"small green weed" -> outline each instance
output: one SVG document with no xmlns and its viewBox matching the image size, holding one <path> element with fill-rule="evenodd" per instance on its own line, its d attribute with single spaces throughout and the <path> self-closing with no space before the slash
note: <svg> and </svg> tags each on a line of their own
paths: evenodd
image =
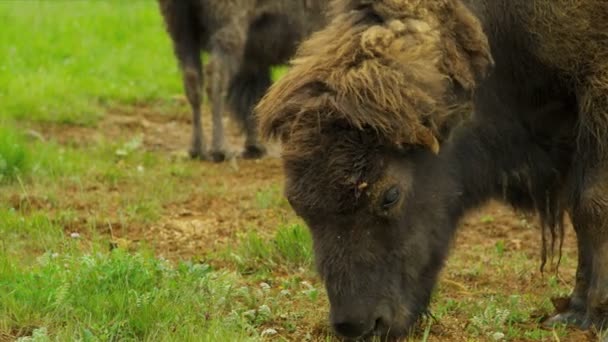
<svg viewBox="0 0 608 342">
<path fill-rule="evenodd" d="M 302 225 L 298 224 L 293 224 L 288 226 L 280 228 L 277 232 L 274 241 L 274 248 L 278 258 L 287 263 L 293 265 L 303 266 L 310 265 L 313 259 L 312 240 L 308 229 Z"/>
<path fill-rule="evenodd" d="M 13 181 L 22 174 L 27 172 L 29 168 L 29 152 L 22 137 L 15 133 L 15 130 L 4 126 L 0 127 L 0 183 L 12 182 Z"/>
<path fill-rule="evenodd" d="M 498 256 L 501 257 L 504 255 L 505 251 L 505 244 L 504 240 L 500 240 L 495 243 L 495 249 Z"/>
<path fill-rule="evenodd" d="M 240 265 L 242 271 L 246 272 L 263 269 L 269 270 L 280 265 L 291 268 L 309 267 L 312 263 L 313 256 L 312 247 L 312 241 L 308 230 L 302 224 L 294 224 L 286 226 L 280 227 L 272 239 L 268 241 L 254 231 L 250 230 L 241 241 L 238 253 L 232 255 L 234 260 Z"/>
<path fill-rule="evenodd" d="M 491 215 L 485 215 L 479 220 L 483 223 L 490 223 L 494 222 L 495 218 Z"/>
<path fill-rule="evenodd" d="M 9 209 L 0 209 L 0 233 L 2 246 L 2 253 L 6 256 L 10 255 L 19 256 L 22 263 L 33 255 L 42 253 L 62 244 L 64 237 L 62 229 L 53 223 L 45 213 L 31 213 L 29 216 L 25 217 L 19 212 L 11 208 Z"/>
<path fill-rule="evenodd" d="M 276 207 L 283 205 L 285 201 L 279 187 L 274 185 L 262 190 L 257 191 L 255 196 L 256 204 L 259 209 L 268 209 Z"/>
<path fill-rule="evenodd" d="M 274 82 L 278 81 L 287 71 L 289 67 L 281 65 L 283 66 L 276 66 L 272 68 L 271 73 L 271 77 Z"/>
</svg>

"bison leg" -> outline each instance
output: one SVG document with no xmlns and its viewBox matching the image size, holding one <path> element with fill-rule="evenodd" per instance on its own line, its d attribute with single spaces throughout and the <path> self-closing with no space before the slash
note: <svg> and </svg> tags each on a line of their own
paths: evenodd
<svg viewBox="0 0 608 342">
<path fill-rule="evenodd" d="M 257 121 L 253 114 L 253 108 L 263 95 L 271 83 L 269 66 L 262 66 L 258 65 L 244 65 L 231 81 L 229 96 L 231 106 L 237 118 L 245 128 L 246 136 L 245 147 L 241 157 L 248 159 L 257 159 L 263 157 L 266 153 L 266 149 L 259 140 L 257 129 Z M 256 64 L 246 60 L 243 63 L 252 64 Z"/>
<path fill-rule="evenodd" d="M 195 13 L 192 2 L 180 1 L 161 1 L 160 3 L 163 16 L 167 24 L 172 41 L 175 55 L 177 57 L 182 75 L 183 86 L 191 109 L 193 118 L 191 147 L 189 153 L 192 158 L 205 158 L 205 140 L 201 126 L 201 114 L 202 86 L 203 80 L 202 65 L 200 57 L 201 41 L 198 18 Z"/>
<path fill-rule="evenodd" d="M 543 324 L 548 327 L 561 324 L 573 325 L 584 329 L 588 328 L 591 322 L 587 314 L 587 303 L 589 287 L 591 278 L 592 264 L 592 252 L 591 238 L 588 233 L 588 229 L 583 222 L 579 222 L 576 215 L 574 215 L 574 227 L 576 232 L 578 253 L 578 262 L 576 274 L 576 281 L 574 289 L 570 296 L 567 310 L 563 312 L 558 313 L 544 322 Z"/>
<path fill-rule="evenodd" d="M 212 83 L 208 89 L 212 108 L 213 127 L 212 154 L 213 160 L 217 162 L 223 161 L 226 157 L 226 153 L 224 143 L 224 129 L 222 119 L 225 108 L 225 103 L 230 97 L 230 90 L 236 74 L 243 60 L 245 34 L 243 24 L 243 18 L 233 18 L 234 20 L 215 34 L 210 41 L 213 47 L 211 50 L 211 59 L 213 63 L 211 70 Z"/>
<path fill-rule="evenodd" d="M 175 49 L 179 62 L 182 75 L 184 90 L 190 106 L 192 114 L 192 130 L 191 147 L 189 153 L 192 158 L 207 159 L 206 151 L 205 139 L 201 124 L 202 83 L 203 79 L 202 65 L 200 57 L 200 52 L 199 48 L 194 41 L 183 39 L 175 39 Z"/>
<path fill-rule="evenodd" d="M 590 76 L 586 83 L 580 87 L 582 91 L 578 100 L 581 113 L 578 118 L 582 123 L 579 129 L 579 139 L 575 162 L 577 194 L 573 210 L 573 223 L 577 231 L 577 236 L 584 235 L 583 243 L 579 243 L 579 269 L 582 265 L 583 278 L 588 283 L 587 300 L 587 316 L 596 329 L 601 330 L 608 329 L 608 160 L 605 147 L 605 137 L 608 130 L 608 87 L 608 73 L 600 72 Z M 584 261 L 580 260 L 581 255 Z"/>
<path fill-rule="evenodd" d="M 555 217 L 563 206 L 553 201 L 558 201 L 566 188 L 569 161 L 565 162 L 546 152 L 544 147 L 538 146 L 530 137 L 528 132 L 492 101 L 493 96 L 487 96 L 481 104 L 486 106 L 480 108 L 489 119 L 482 117 L 468 129 L 456 129 L 454 133 L 454 142 L 451 147 L 455 151 L 447 151 L 446 155 L 462 156 L 476 155 L 476 163 L 469 165 L 464 163 L 463 182 L 465 208 L 473 207 L 484 201 L 493 192 L 517 208 L 537 210 L 541 216 L 546 218 Z M 590 215 L 583 216 L 582 205 L 574 208 L 572 215 L 577 235 L 578 249 L 578 263 L 575 287 L 570 299 L 568 309 L 544 322 L 548 326 L 564 323 L 586 328 L 592 323 L 588 311 L 589 304 L 588 294 L 593 278 L 593 261 L 599 258 L 595 255 L 593 244 L 599 235 L 592 230 L 600 227 L 603 217 L 600 212 Z M 484 183 L 476 170 L 484 170 L 488 183 Z M 558 117 L 559 112 L 549 112 L 554 117 Z M 493 183 L 499 184 L 498 188 L 494 188 Z M 574 165 L 584 163 L 578 160 Z M 451 161 L 447 164 L 458 164 Z"/>
<path fill-rule="evenodd" d="M 225 139 L 224 128 L 222 119 L 224 114 L 228 80 L 234 69 L 237 62 L 234 57 L 229 54 L 222 53 L 221 51 L 215 50 L 212 54 L 211 60 L 208 67 L 210 82 L 207 88 L 208 96 L 211 102 L 212 110 L 212 128 L 213 126 L 211 153 L 211 157 L 214 162 L 223 162 L 226 158 Z"/>
<path fill-rule="evenodd" d="M 586 266 L 590 268 L 590 274 L 586 274 L 589 287 L 587 294 L 587 316 L 599 331 L 607 328 L 608 318 L 608 168 L 603 165 L 586 174 L 590 175 L 585 178 L 584 185 L 573 211 L 573 222 L 579 230 L 589 237 L 588 241 L 581 246 L 584 250 L 580 253 L 590 261 Z"/>
<path fill-rule="evenodd" d="M 204 134 L 201 124 L 202 76 L 202 68 L 199 55 L 198 57 L 198 50 L 196 59 L 189 60 L 184 63 L 183 72 L 183 79 L 185 91 L 192 111 L 192 130 L 191 147 L 189 152 L 191 157 L 205 160 L 209 158 L 206 153 L 206 146 Z"/>
</svg>

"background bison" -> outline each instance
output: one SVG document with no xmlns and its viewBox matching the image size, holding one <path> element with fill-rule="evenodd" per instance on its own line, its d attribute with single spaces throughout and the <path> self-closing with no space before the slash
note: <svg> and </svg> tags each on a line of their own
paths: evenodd
<svg viewBox="0 0 608 342">
<path fill-rule="evenodd" d="M 608 107 L 608 3 L 604 1 L 459 0 L 427 1 L 385 0 L 337 0 L 333 2 L 334 21 L 302 44 L 288 74 L 270 89 L 257 108 L 263 135 L 281 139 L 286 177 L 286 195 L 292 207 L 307 223 L 313 236 L 317 269 L 324 280 L 330 301 L 330 318 L 335 331 L 350 338 L 373 334 L 404 335 L 427 309 L 432 288 L 447 255 L 457 224 L 465 213 L 492 198 L 501 198 L 516 207 L 538 212 L 543 224 L 542 264 L 557 242 L 561 247 L 564 215 L 569 212 L 579 241 L 576 283 L 565 311 L 549 319 L 546 324 L 562 323 L 603 328 L 608 317 Z M 550 247 L 545 244 L 545 232 L 550 233 Z M 472 107 L 474 116 L 464 120 Z"/>
<path fill-rule="evenodd" d="M 190 151 L 191 157 L 223 161 L 226 156 L 222 118 L 224 111 L 224 101 L 228 99 L 231 109 L 239 123 L 244 127 L 247 135 L 243 158 L 259 158 L 265 154 L 265 148 L 258 141 L 255 122 L 251 115 L 252 108 L 270 85 L 270 66 L 286 62 L 292 55 L 299 41 L 321 26 L 325 20 L 324 11 L 327 1 L 320 0 L 159 0 L 160 8 L 174 46 L 175 54 L 182 69 L 184 88 L 193 113 L 192 145 Z M 211 151 L 209 156 L 201 123 L 201 115 L 203 71 L 200 56 L 201 49 L 210 52 L 210 62 L 206 72 L 209 81 L 206 88 L 211 104 L 213 131 Z"/>
</svg>

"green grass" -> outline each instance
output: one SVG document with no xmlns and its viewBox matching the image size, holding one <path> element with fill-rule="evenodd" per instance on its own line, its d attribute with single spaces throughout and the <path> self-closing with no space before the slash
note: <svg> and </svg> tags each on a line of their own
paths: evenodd
<svg viewBox="0 0 608 342">
<path fill-rule="evenodd" d="M 30 140 L 16 134 L 6 139 L 17 144 L 29 167 L 19 167 L 19 179 L 2 184 L 0 196 L 0 234 L 3 238 L 0 247 L 0 334 L 40 341 L 76 339 L 90 341 L 125 340 L 167 340 L 194 341 L 217 340 L 260 340 L 262 333 L 275 330 L 294 333 L 303 313 L 290 309 L 295 306 L 317 308 L 322 297 L 321 291 L 308 283 L 302 283 L 300 267 L 309 268 L 312 258 L 310 237 L 305 227 L 297 224 L 280 227 L 270 244 L 258 239 L 262 249 L 267 248 L 270 259 L 264 260 L 265 252 L 256 251 L 246 240 L 236 250 L 246 251 L 246 264 L 262 262 L 272 283 L 271 290 L 259 285 L 261 278 L 244 276 L 239 267 L 216 270 L 185 260 L 174 265 L 145 252 L 108 251 L 110 237 L 101 233 L 108 225 L 123 226 L 156 224 L 165 204 L 182 200 L 185 187 L 192 190 L 192 183 L 202 192 L 209 187 L 200 178 L 198 162 L 176 161 L 160 153 L 144 150 L 138 137 L 100 142 L 85 146 Z M 295 276 L 281 281 L 273 279 L 273 269 L 288 270 Z M 276 187 L 267 192 L 269 208 L 279 203 Z"/>
<path fill-rule="evenodd" d="M 42 340 L 85 340 L 90 341 L 129 340 L 161 341 L 166 340 L 195 341 L 227 340 L 236 341 L 259 339 L 267 324 L 279 324 L 282 330 L 293 331 L 302 314 L 290 309 L 294 302 L 305 302 L 312 306 L 319 302 L 319 291 L 307 282 L 298 283 L 298 278 L 288 279 L 282 283 L 250 285 L 246 279 L 229 270 L 213 270 L 209 265 L 184 261 L 173 264 L 144 250 L 136 253 L 128 253 L 120 247 L 109 252 L 103 239 L 93 239 L 92 247 L 79 235 L 63 233 L 61 227 L 40 213 L 25 215 L 11 209 L 0 212 L 0 233 L 4 237 L 0 252 L 0 332 L 10 332 L 12 336 L 35 336 Z M 277 262 L 284 259 L 293 266 L 310 264 L 310 245 L 301 226 L 293 225 L 279 230 L 268 255 Z M 249 249 L 250 245 L 246 243 L 240 248 Z"/>
<path fill-rule="evenodd" d="M 240 304 L 243 294 L 238 292 L 238 280 L 230 273 L 212 271 L 208 265 L 184 263 L 174 266 L 165 261 L 141 254 L 132 255 L 117 249 L 110 253 L 96 253 L 76 255 L 50 252 L 41 255 L 37 264 L 25 269 L 18 267 L 5 257 L 1 259 L 0 290 L 0 329 L 17 332 L 17 335 L 30 335 L 33 328 L 43 328 L 58 339 L 109 340 L 163 340 L 202 341 L 219 339 L 224 340 L 242 340 L 251 334 L 251 326 L 243 314 L 249 307 Z"/>
<path fill-rule="evenodd" d="M 282 190 L 276 185 L 256 192 L 255 196 L 256 204 L 259 209 L 267 209 L 274 208 L 282 206 L 287 206 L 287 202 L 283 195 Z"/>
<path fill-rule="evenodd" d="M 3 24 L 0 38 L 0 117 L 63 123 L 91 125 L 97 121 L 107 106 L 118 103 L 127 104 L 155 102 L 159 105 L 170 100 L 172 95 L 182 94 L 181 80 L 169 38 L 166 33 L 155 1 L 121 1 L 117 0 L 97 1 L 4 1 L 0 2 L 0 20 Z M 277 80 L 285 71 L 285 66 L 272 69 L 272 77 Z"/>
<path fill-rule="evenodd" d="M 312 245 L 312 240 L 309 231 L 305 226 L 296 223 L 290 225 L 282 226 L 277 229 L 273 238 L 269 240 L 251 229 L 241 240 L 239 249 L 235 252 L 231 253 L 231 257 L 237 264 L 242 272 L 246 274 L 259 271 L 266 272 L 273 269 L 282 268 L 292 271 L 300 269 L 310 269 L 313 260 Z"/>
<path fill-rule="evenodd" d="M 3 24 L 0 36 L 0 116 L 15 118 L 68 123 L 91 124 L 102 114 L 104 105 L 115 103 L 132 103 L 168 99 L 170 95 L 181 92 L 181 84 L 169 39 L 164 30 L 155 1 L 109 1 L 0 1 L 0 20 Z"/>
<path fill-rule="evenodd" d="M 64 235 L 62 229 L 51 221 L 45 214 L 40 212 L 31 214 L 26 217 L 14 209 L 0 209 L 0 233 L 3 237 L 2 242 L 2 253 L 5 258 L 11 256 L 18 260 L 23 264 L 31 263 L 32 255 L 40 254 L 62 245 L 64 239 Z M 25 260 L 24 256 L 28 257 L 29 261 Z"/>
</svg>

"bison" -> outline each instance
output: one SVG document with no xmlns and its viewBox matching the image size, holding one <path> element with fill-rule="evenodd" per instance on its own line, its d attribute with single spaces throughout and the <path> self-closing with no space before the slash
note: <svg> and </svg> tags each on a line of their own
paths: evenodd
<svg viewBox="0 0 608 342">
<path fill-rule="evenodd" d="M 288 73 L 269 89 L 256 108 L 262 137 L 280 139 L 285 173 L 285 195 L 296 214 L 304 219 L 313 237 L 316 266 L 328 293 L 332 328 L 340 335 L 353 338 L 374 335 L 402 336 L 428 309 L 431 294 L 462 216 L 494 197 L 521 209 L 538 213 L 543 226 L 542 263 L 562 246 L 564 216 L 568 212 L 578 237 L 578 268 L 567 310 L 551 317 L 546 324 L 567 323 L 582 327 L 605 328 L 608 317 L 608 2 L 603 0 L 333 0 L 331 23 L 301 44 Z"/>
<path fill-rule="evenodd" d="M 254 117 L 250 114 L 253 107 L 271 83 L 270 66 L 284 63 L 294 54 L 297 43 L 325 23 L 326 0 L 157 0 L 181 70 L 185 92 L 192 111 L 193 123 L 190 157 L 219 162 L 224 160 L 226 156 L 222 118 L 226 100 L 237 121 L 246 132 L 245 148 L 242 154 L 243 158 L 261 158 L 265 153 L 265 147 L 259 142 Z M 205 137 L 201 125 L 202 83 L 204 78 L 211 80 L 205 88 L 211 103 L 213 133 L 210 154 L 207 150 Z M 210 52 L 209 66 L 203 71 L 200 56 L 201 49 Z"/>
</svg>

